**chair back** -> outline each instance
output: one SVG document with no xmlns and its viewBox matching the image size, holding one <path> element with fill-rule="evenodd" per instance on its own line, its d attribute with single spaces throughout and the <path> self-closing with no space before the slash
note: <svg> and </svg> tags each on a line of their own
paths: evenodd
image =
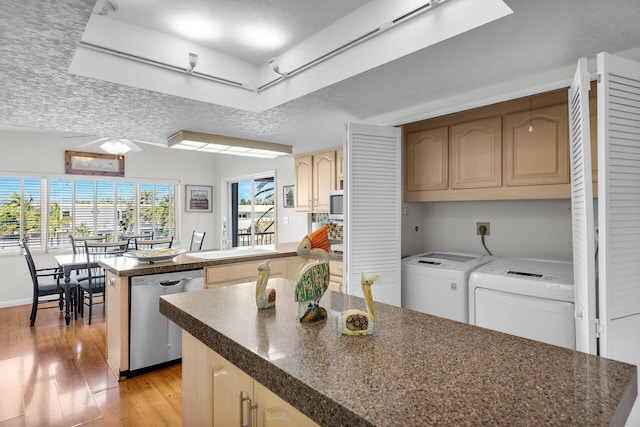
<svg viewBox="0 0 640 427">
<path fill-rule="evenodd" d="M 92 287 L 103 287 L 105 274 L 103 269 L 97 264 L 100 259 L 122 256 L 128 251 L 128 240 L 122 240 L 124 241 L 112 242 L 105 242 L 85 241 L 85 250 L 87 257 L 87 267 L 90 285 Z"/>
<path fill-rule="evenodd" d="M 148 233 L 144 233 L 133 235 L 127 236 L 126 238 L 128 239 L 129 243 L 129 248 L 135 248 L 136 246 L 136 242 L 140 240 L 153 240 L 154 236 L 154 232 L 150 232 Z"/>
<path fill-rule="evenodd" d="M 25 251 L 25 257 L 30 273 L 34 290 L 37 294 L 38 288 L 38 280 L 36 267 L 31 253 L 28 246 L 28 240 L 26 237 L 22 240 L 21 245 Z"/>
<path fill-rule="evenodd" d="M 190 246 L 190 251 L 196 251 L 201 250 L 204 238 L 206 232 L 197 232 L 194 230 L 192 234 L 192 236 Z"/>
<path fill-rule="evenodd" d="M 103 242 L 107 240 L 105 235 L 81 236 L 77 236 L 69 235 L 70 240 L 72 248 L 74 254 L 85 253 L 85 242 L 89 241 L 90 242 Z"/>
<path fill-rule="evenodd" d="M 173 237 L 168 238 L 159 239 L 151 240 L 136 240 L 135 245 L 135 250 L 148 249 L 152 249 L 171 248 L 173 241 Z"/>
</svg>

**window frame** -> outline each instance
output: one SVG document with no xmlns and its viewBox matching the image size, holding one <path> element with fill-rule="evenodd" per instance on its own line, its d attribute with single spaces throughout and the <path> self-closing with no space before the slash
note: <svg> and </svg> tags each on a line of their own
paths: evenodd
<svg viewBox="0 0 640 427">
<path fill-rule="evenodd" d="M 70 181 L 72 187 L 71 192 L 69 233 L 77 231 L 76 214 L 76 181 L 91 181 L 93 188 L 92 204 L 95 230 L 97 219 L 100 215 L 95 207 L 100 203 L 99 196 L 99 182 L 108 182 L 112 184 L 111 202 L 113 206 L 113 215 L 111 235 L 118 233 L 120 229 L 118 182 L 134 183 L 134 193 L 133 202 L 135 215 L 134 222 L 134 229 L 127 234 L 136 234 L 141 223 L 141 211 L 144 207 L 140 207 L 140 185 L 151 185 L 152 191 L 152 227 L 154 231 L 158 228 L 155 216 L 156 209 L 163 201 L 156 195 L 166 193 L 169 204 L 169 235 L 179 241 L 181 219 L 179 210 L 181 194 L 179 180 L 171 179 L 112 177 L 60 174 L 48 174 L 24 172 L 20 173 L 4 171 L 0 171 L 0 179 L 19 179 L 20 206 L 17 244 L 10 243 L 5 247 L 0 247 L 0 257 L 10 255 L 16 255 L 22 252 L 19 246 L 20 241 L 25 237 L 25 181 L 32 180 L 39 180 L 39 186 L 40 198 L 39 202 L 40 230 L 39 237 L 34 238 L 31 248 L 33 253 L 44 253 L 65 251 L 71 248 L 70 243 L 67 238 L 54 236 L 50 229 L 51 225 L 51 210 L 52 202 L 51 185 L 52 181 Z M 167 187 L 157 191 L 156 186 L 162 186 Z M 53 244 L 53 239 L 59 239 L 57 244 Z M 7 199 L 2 199 L 3 204 Z M 66 208 L 60 211 L 65 212 Z"/>
</svg>

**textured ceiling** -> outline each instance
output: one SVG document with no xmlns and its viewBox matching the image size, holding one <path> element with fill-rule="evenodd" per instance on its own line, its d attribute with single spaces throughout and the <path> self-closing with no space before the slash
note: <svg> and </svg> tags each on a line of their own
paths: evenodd
<svg viewBox="0 0 640 427">
<path fill-rule="evenodd" d="M 500 20 L 262 113 L 252 113 L 68 74 L 69 65 L 94 5 L 93 0 L 68 0 L 61 2 L 34 0 L 3 0 L 0 18 L 0 124 L 101 136 L 118 136 L 165 145 L 167 136 L 184 129 L 290 144 L 294 145 L 294 153 L 338 145 L 342 136 L 342 124 L 348 121 L 369 121 L 373 117 L 450 97 L 492 85 L 574 64 L 582 55 L 592 58 L 600 51 L 617 52 L 640 46 L 640 2 L 636 0 L 564 0 L 560 2 L 553 0 L 504 0 L 515 13 Z"/>
</svg>

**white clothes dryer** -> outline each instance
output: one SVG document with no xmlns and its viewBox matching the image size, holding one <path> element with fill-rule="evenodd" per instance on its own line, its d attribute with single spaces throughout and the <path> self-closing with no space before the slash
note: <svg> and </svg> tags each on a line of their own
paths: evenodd
<svg viewBox="0 0 640 427">
<path fill-rule="evenodd" d="M 469 318 L 471 324 L 575 350 L 574 290 L 573 279 L 573 266 L 571 262 L 528 258 L 505 257 L 495 260 L 480 267 L 471 274 L 469 280 Z"/>
<path fill-rule="evenodd" d="M 402 258 L 401 285 L 401 303 L 403 307 L 465 323 L 469 323 L 468 314 L 468 281 L 470 273 L 479 266 L 496 258 L 494 257 L 465 253 L 437 252 L 431 252 Z"/>
</svg>

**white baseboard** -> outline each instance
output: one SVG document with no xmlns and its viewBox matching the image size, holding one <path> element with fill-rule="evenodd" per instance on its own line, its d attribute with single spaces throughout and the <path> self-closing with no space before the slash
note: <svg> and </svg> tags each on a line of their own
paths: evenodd
<svg viewBox="0 0 640 427">
<path fill-rule="evenodd" d="M 24 299 L 5 301 L 0 301 L 0 308 L 4 308 L 23 305 L 28 305 L 32 304 L 32 299 L 28 298 L 30 299 Z"/>
</svg>

